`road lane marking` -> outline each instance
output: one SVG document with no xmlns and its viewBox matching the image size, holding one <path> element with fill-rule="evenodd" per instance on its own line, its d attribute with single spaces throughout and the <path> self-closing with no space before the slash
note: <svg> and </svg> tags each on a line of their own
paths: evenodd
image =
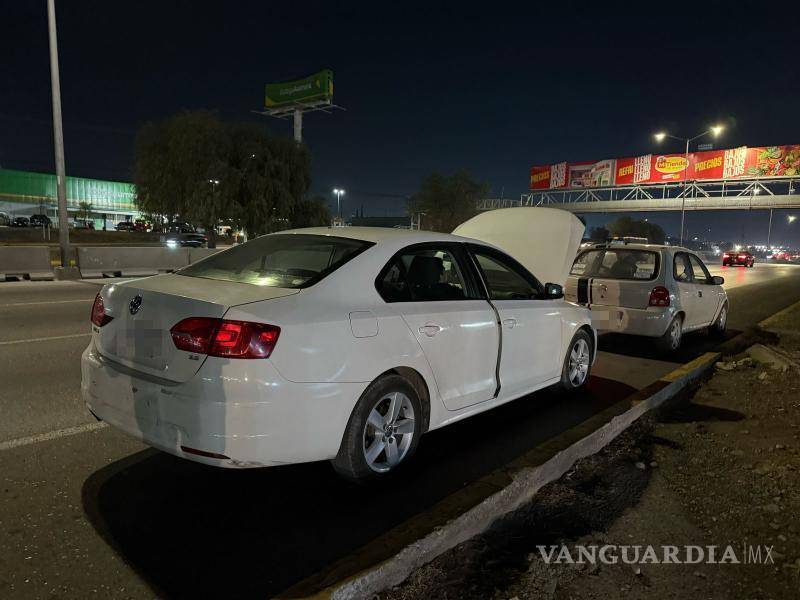
<svg viewBox="0 0 800 600">
<path fill-rule="evenodd" d="M 10 345 L 20 343 L 25 343 L 60 340 L 90 336 L 92 332 L 87 332 L 85 333 L 73 334 L 58 336 L 35 338 L 12 340 L 4 341 L 0 341 L 0 346 Z"/>
<path fill-rule="evenodd" d="M 86 424 L 52 431 L 45 433 L 9 440 L 4 442 L 0 442 L 0 451 L 11 449 L 60 438 L 66 437 L 97 430 L 109 426 L 104 422 L 94 422 Z"/>
<path fill-rule="evenodd" d="M 0 308 L 18 307 L 29 306 L 42 305 L 65 304 L 71 303 L 84 302 L 88 303 L 88 302 L 92 301 L 91 297 L 86 299 L 63 300 L 59 301 L 47 301 L 25 302 L 11 303 L 2 305 Z"/>
</svg>

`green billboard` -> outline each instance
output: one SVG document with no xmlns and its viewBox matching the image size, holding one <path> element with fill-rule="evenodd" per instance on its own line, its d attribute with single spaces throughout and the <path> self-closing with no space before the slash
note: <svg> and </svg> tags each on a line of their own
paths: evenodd
<svg viewBox="0 0 800 600">
<path fill-rule="evenodd" d="M 270 109 L 280 108 L 294 104 L 321 101 L 331 101 L 333 94 L 333 74 L 331 70 L 325 69 L 303 79 L 280 83 L 265 84 L 265 108 Z"/>
</svg>

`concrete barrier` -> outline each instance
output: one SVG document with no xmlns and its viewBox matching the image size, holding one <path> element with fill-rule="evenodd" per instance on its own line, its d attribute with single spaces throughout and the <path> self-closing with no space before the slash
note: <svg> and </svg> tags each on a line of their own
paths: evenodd
<svg viewBox="0 0 800 600">
<path fill-rule="evenodd" d="M 28 278 L 32 280 L 53 279 L 54 275 L 51 267 L 49 246 L 0 246 L 0 282 L 10 277 Z"/>
<path fill-rule="evenodd" d="M 226 249 L 224 248 L 188 248 L 188 260 L 189 264 L 197 262 L 215 254 Z"/>
<path fill-rule="evenodd" d="M 77 248 L 78 265 L 82 277 L 86 278 L 110 276 L 144 276 L 153 275 L 164 272 L 171 272 L 189 264 L 189 253 L 187 248 L 149 247 L 95 247 L 81 246 Z"/>
</svg>

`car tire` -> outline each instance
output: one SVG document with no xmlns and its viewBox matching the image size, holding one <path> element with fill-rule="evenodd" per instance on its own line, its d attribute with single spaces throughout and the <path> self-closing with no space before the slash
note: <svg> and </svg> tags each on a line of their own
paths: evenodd
<svg viewBox="0 0 800 600">
<path fill-rule="evenodd" d="M 335 470 L 342 476 L 353 481 L 362 483 L 386 478 L 407 462 L 416 450 L 422 432 L 423 416 L 419 397 L 413 385 L 401 375 L 391 374 L 382 377 L 371 383 L 362 395 L 352 413 L 347 425 L 338 454 L 331 462 Z"/>
<path fill-rule="evenodd" d="M 659 351 L 663 354 L 671 354 L 677 352 L 680 348 L 682 341 L 682 317 L 679 315 L 673 318 L 673 319 L 663 335 L 656 339 L 656 345 Z"/>
<path fill-rule="evenodd" d="M 563 392 L 571 393 L 583 389 L 589 380 L 592 363 L 593 347 L 593 338 L 585 329 L 579 329 L 573 337 L 567 349 L 562 368 L 561 380 L 559 386 Z"/>
<path fill-rule="evenodd" d="M 716 319 L 709 328 L 709 333 L 715 337 L 724 337 L 727 328 L 728 308 L 728 303 L 726 302 L 720 310 L 720 312 Z"/>
</svg>

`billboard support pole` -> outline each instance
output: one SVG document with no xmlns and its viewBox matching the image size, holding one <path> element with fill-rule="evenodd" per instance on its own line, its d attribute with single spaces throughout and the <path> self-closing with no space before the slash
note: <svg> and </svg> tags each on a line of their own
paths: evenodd
<svg viewBox="0 0 800 600">
<path fill-rule="evenodd" d="M 298 144 L 302 143 L 302 110 L 299 108 L 295 108 L 293 115 L 293 121 L 294 139 Z"/>
<path fill-rule="evenodd" d="M 680 246 L 683 246 L 685 214 L 685 202 L 687 190 L 686 189 L 686 181 L 688 170 L 688 159 L 690 139 L 686 139 L 686 143 L 684 159 L 685 159 L 685 163 L 683 181 L 683 188 L 681 208 L 681 217 L 680 240 Z"/>
<path fill-rule="evenodd" d="M 769 223 L 768 227 L 767 244 L 767 251 L 768 253 L 770 249 L 771 231 L 773 216 L 773 208 L 769 208 Z"/>
<path fill-rule="evenodd" d="M 56 22 L 54 0 L 47 0 L 49 41 L 53 120 L 58 211 L 59 235 L 61 265 L 62 269 L 69 268 L 69 234 L 67 208 L 63 132 L 61 108 L 60 81 L 58 59 Z"/>
</svg>

